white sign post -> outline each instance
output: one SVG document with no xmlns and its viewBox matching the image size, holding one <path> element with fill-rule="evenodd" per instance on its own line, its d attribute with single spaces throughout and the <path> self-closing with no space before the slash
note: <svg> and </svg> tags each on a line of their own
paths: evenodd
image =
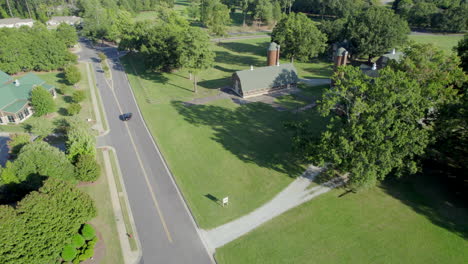
<svg viewBox="0 0 468 264">
<path fill-rule="evenodd" d="M 227 207 L 228 203 L 228 197 L 224 197 L 222 201 L 222 205 L 224 208 L 225 204 Z"/>
</svg>

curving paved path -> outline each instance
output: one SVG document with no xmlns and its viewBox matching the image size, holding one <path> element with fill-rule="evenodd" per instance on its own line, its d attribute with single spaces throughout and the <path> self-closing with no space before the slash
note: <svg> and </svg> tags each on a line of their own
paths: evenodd
<svg viewBox="0 0 468 264">
<path fill-rule="evenodd" d="M 211 230 L 203 231 L 203 235 L 208 244 L 210 250 L 214 252 L 214 250 L 234 240 L 258 227 L 271 219 L 276 217 L 290 209 L 295 207 L 335 188 L 342 185 L 343 181 L 338 178 L 312 188 L 309 187 L 313 180 L 323 169 L 311 165 L 302 175 L 277 195 L 270 201 L 254 211 L 237 219 Z"/>
</svg>

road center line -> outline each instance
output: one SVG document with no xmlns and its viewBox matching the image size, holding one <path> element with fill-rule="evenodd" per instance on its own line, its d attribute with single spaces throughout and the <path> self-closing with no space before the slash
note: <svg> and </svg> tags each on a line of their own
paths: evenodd
<svg viewBox="0 0 468 264">
<path fill-rule="evenodd" d="M 163 214 L 161 210 L 155 194 L 150 184 L 149 178 L 143 164 L 142 160 L 138 151 L 132 135 L 128 125 L 128 123 L 124 122 L 124 124 L 130 136 L 130 140 L 135 151 L 137 159 L 142 170 L 146 183 L 147 186 L 149 190 L 154 204 L 162 224 L 165 231 L 167 237 L 170 243 L 173 243 L 173 241 L 165 220 Z M 115 93 L 115 90 L 111 88 L 111 91 L 119 109 L 120 113 L 124 113 Z"/>
</svg>

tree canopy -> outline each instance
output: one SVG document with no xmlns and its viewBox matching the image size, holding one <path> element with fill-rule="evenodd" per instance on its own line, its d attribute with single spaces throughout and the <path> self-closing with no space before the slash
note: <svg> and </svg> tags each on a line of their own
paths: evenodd
<svg viewBox="0 0 468 264">
<path fill-rule="evenodd" d="M 23 71 L 29 71 L 33 70 L 40 71 L 45 71 L 56 70 L 62 68 L 69 63 L 76 62 L 76 56 L 67 50 L 66 41 L 64 41 L 53 31 L 48 30 L 45 26 L 38 24 L 31 28 L 27 27 L 18 28 L 0 28 L 0 69 L 10 74 L 12 74 Z"/>
<path fill-rule="evenodd" d="M 292 13 L 280 20 L 273 30 L 271 40 L 281 45 L 281 54 L 287 58 L 292 60 L 297 59 L 303 61 L 309 60 L 325 50 L 326 44 L 326 37 L 323 33 L 319 31 L 314 22 L 308 18 L 305 14 L 299 13 Z"/>
<path fill-rule="evenodd" d="M 35 116 L 42 116 L 56 111 L 56 106 L 55 102 L 51 93 L 41 86 L 37 86 L 32 90 L 31 95 L 31 104 L 33 107 Z"/>
<path fill-rule="evenodd" d="M 393 48 L 402 44 L 406 41 L 409 30 L 407 23 L 397 15 L 385 7 L 373 6 L 355 15 L 348 18 L 348 22 L 346 28 L 346 38 L 350 41 L 351 45 L 350 52 L 357 55 L 366 55 L 370 58 L 381 55 Z"/>
<path fill-rule="evenodd" d="M 64 246 L 79 229 L 81 225 L 96 216 L 96 209 L 93 201 L 88 195 L 77 189 L 72 184 L 53 178 L 48 178 L 40 189 L 29 194 L 14 207 L 6 205 L 0 205 L 0 239 L 2 242 L 0 249 L 0 263 L 8 264 L 55 263 L 58 258 Z"/>
</svg>

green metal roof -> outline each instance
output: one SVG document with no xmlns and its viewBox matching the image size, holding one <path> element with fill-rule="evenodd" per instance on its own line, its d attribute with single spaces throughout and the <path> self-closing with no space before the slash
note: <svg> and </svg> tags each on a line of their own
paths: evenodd
<svg viewBox="0 0 468 264">
<path fill-rule="evenodd" d="M 21 101 L 28 101 L 30 97 L 30 94 L 33 88 L 37 86 L 43 86 L 46 90 L 51 90 L 54 86 L 47 84 L 43 80 L 33 73 L 28 73 L 18 78 L 11 78 L 6 83 L 0 84 L 0 110 L 10 112 L 15 112 L 10 110 L 17 109 Z M 19 83 L 17 87 L 16 82 L 17 79 Z M 9 109 L 8 111 L 5 109 Z"/>
<path fill-rule="evenodd" d="M 2 111 L 12 113 L 16 113 L 21 110 L 23 109 L 23 107 L 29 102 L 26 100 L 16 100 L 16 101 L 7 106 L 2 109 Z"/>
<path fill-rule="evenodd" d="M 282 64 L 284 65 L 263 67 L 250 70 L 237 71 L 234 75 L 237 75 L 239 78 L 242 90 L 244 94 L 248 94 L 249 92 L 257 90 L 277 87 L 290 84 L 297 83 L 298 79 L 298 75 L 296 70 L 293 64 Z"/>
<path fill-rule="evenodd" d="M 2 71 L 0 71 L 0 86 L 5 83 L 11 80 L 12 79 L 9 75 Z"/>
<path fill-rule="evenodd" d="M 341 47 L 339 48 L 338 48 L 336 52 L 336 56 L 344 56 L 345 52 L 347 52 L 347 50 L 345 48 Z"/>
<path fill-rule="evenodd" d="M 270 51 L 276 51 L 278 47 L 278 44 L 274 42 L 271 42 L 268 49 Z"/>
</svg>

